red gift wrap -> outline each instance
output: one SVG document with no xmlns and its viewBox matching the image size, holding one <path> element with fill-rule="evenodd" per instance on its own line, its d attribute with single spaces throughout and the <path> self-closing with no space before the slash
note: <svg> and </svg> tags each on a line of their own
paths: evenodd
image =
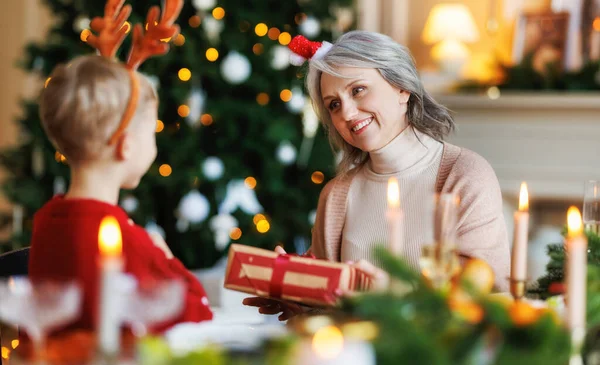
<svg viewBox="0 0 600 365">
<path fill-rule="evenodd" d="M 368 290 L 371 285 L 371 280 L 365 273 L 347 264 L 291 255 L 281 255 L 273 251 L 237 244 L 232 244 L 229 251 L 228 262 L 224 284 L 225 288 L 274 299 L 282 299 L 314 306 L 331 306 L 336 304 L 338 297 L 334 294 L 337 289 L 345 291 L 359 291 Z"/>
</svg>

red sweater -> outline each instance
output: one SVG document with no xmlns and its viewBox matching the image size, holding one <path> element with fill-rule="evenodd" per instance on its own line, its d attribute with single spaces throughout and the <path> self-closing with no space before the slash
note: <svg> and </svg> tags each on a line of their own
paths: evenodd
<svg viewBox="0 0 600 365">
<path fill-rule="evenodd" d="M 114 216 L 119 222 L 122 234 L 125 272 L 132 274 L 139 280 L 150 279 L 168 279 L 179 278 L 187 284 L 184 312 L 175 320 L 154 328 L 155 331 L 163 330 L 179 322 L 196 322 L 213 319 L 205 292 L 200 282 L 176 259 L 167 259 L 163 251 L 154 245 L 150 237 L 143 228 L 135 224 L 120 207 L 90 199 L 65 199 L 61 196 L 57 196 L 43 206 L 34 216 L 29 265 L 29 277 L 33 280 L 46 280 L 51 279 L 60 280 L 77 279 L 84 290 L 82 313 L 74 328 L 94 329 L 98 312 L 99 276 L 99 266 L 98 232 L 101 220 L 108 215 Z"/>
</svg>

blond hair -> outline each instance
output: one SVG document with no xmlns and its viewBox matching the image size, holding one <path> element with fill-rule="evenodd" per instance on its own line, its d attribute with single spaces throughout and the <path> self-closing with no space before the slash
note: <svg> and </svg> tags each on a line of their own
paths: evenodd
<svg viewBox="0 0 600 365">
<path fill-rule="evenodd" d="M 333 125 L 327 108 L 322 99 L 320 82 L 322 74 L 326 73 L 338 77 L 344 77 L 335 71 L 340 67 L 372 68 L 378 70 L 382 77 L 391 85 L 396 88 L 411 93 L 408 102 L 407 118 L 410 125 L 437 140 L 442 140 L 455 129 L 455 124 L 449 110 L 435 101 L 424 88 L 410 51 L 388 36 L 378 33 L 358 30 L 349 32 L 338 38 L 331 49 L 321 59 L 314 59 L 309 62 L 309 68 L 306 80 L 306 85 L 316 113 L 324 125 L 333 148 L 342 152 L 342 157 L 338 167 L 338 173 L 344 174 L 354 167 L 360 167 L 368 161 L 369 154 L 345 142 Z"/>
<path fill-rule="evenodd" d="M 40 115 L 43 127 L 48 137 L 55 147 L 72 163 L 97 158 L 108 145 L 109 139 L 118 128 L 131 94 L 131 80 L 129 72 L 123 64 L 96 55 L 80 56 L 66 65 L 60 65 L 54 70 L 48 83 L 41 96 L 40 103 Z M 135 113 L 129 126 L 135 125 L 138 116 L 148 107 L 148 103 L 157 100 L 156 92 L 148 80 L 140 74 L 136 72 L 139 82 L 139 97 Z"/>
</svg>

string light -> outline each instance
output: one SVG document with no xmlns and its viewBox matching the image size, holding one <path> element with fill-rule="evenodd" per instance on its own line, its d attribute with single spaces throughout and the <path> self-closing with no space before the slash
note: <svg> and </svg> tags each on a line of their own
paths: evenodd
<svg viewBox="0 0 600 365">
<path fill-rule="evenodd" d="M 164 124 L 161 120 L 157 120 L 156 129 L 156 133 L 159 133 L 164 130 Z"/>
<path fill-rule="evenodd" d="M 184 38 L 186 37 L 181 34 L 179 34 L 176 38 L 173 43 L 177 46 L 181 46 L 184 45 L 186 39 Z"/>
<path fill-rule="evenodd" d="M 159 168 L 159 174 L 164 177 L 167 177 L 171 175 L 172 171 L 172 169 L 170 165 L 166 164 L 162 164 Z"/>
<path fill-rule="evenodd" d="M 11 351 L 10 350 L 9 348 L 5 347 L 1 347 L 0 353 L 1 351 L 1 357 L 4 359 L 8 359 Z"/>
<path fill-rule="evenodd" d="M 244 182 L 247 188 L 252 189 L 256 188 L 257 182 L 255 178 L 250 176 L 245 179 Z"/>
<path fill-rule="evenodd" d="M 213 17 L 217 20 L 222 20 L 225 15 L 225 10 L 221 7 L 216 7 L 212 12 Z"/>
<path fill-rule="evenodd" d="M 122 28 L 123 27 L 126 27 L 127 28 L 125 32 L 126 32 L 127 35 L 131 30 L 131 23 L 127 21 L 123 24 Z"/>
<path fill-rule="evenodd" d="M 292 38 L 289 32 L 282 32 L 279 36 L 278 40 L 280 44 L 285 46 L 289 44 L 290 43 Z"/>
<path fill-rule="evenodd" d="M 238 240 L 241 238 L 242 234 L 242 232 L 240 228 L 236 227 L 232 229 L 230 233 L 230 238 L 233 240 Z"/>
<path fill-rule="evenodd" d="M 187 117 L 190 113 L 190 109 L 189 106 L 185 105 L 180 105 L 178 108 L 178 112 L 179 116 L 183 117 Z"/>
<path fill-rule="evenodd" d="M 80 38 L 83 42 L 87 42 L 88 37 L 93 33 L 88 29 L 84 29 L 84 31 L 83 29 L 80 35 Z"/>
<path fill-rule="evenodd" d="M 261 37 L 267 34 L 268 30 L 268 29 L 267 25 L 263 23 L 260 23 L 255 26 L 255 34 Z"/>
<path fill-rule="evenodd" d="M 273 40 L 277 40 L 280 34 L 281 33 L 279 29 L 275 27 L 273 27 L 269 29 L 268 34 L 269 39 Z"/>
<path fill-rule="evenodd" d="M 14 350 L 15 349 L 19 346 L 20 341 L 17 339 L 11 341 L 11 346 Z"/>
<path fill-rule="evenodd" d="M 55 160 L 58 162 L 65 163 L 66 165 L 67 159 L 64 155 L 57 151 L 55 153 Z"/>
<path fill-rule="evenodd" d="M 201 124 L 205 126 L 208 126 L 212 124 L 213 122 L 213 117 L 209 114 L 203 114 L 200 119 Z"/>
<path fill-rule="evenodd" d="M 192 75 L 190 70 L 187 68 L 181 68 L 178 72 L 178 76 L 181 81 L 189 81 Z"/>
<path fill-rule="evenodd" d="M 219 56 L 219 52 L 214 48 L 209 48 L 206 52 L 206 57 L 209 61 L 213 62 L 217 60 Z"/>
<path fill-rule="evenodd" d="M 253 222 L 255 225 L 262 220 L 266 220 L 266 218 L 263 214 L 259 213 L 253 216 Z"/>
<path fill-rule="evenodd" d="M 239 23 L 239 28 L 241 32 L 247 32 L 250 28 L 251 25 L 250 24 L 248 21 L 243 21 Z"/>
<path fill-rule="evenodd" d="M 51 79 L 51 77 L 48 77 L 45 82 L 44 85 L 44 87 L 45 89 L 48 85 Z"/>
<path fill-rule="evenodd" d="M 192 28 L 196 28 L 200 26 L 201 24 L 201 20 L 200 16 L 196 15 L 193 16 L 188 19 L 188 23 Z"/>
<path fill-rule="evenodd" d="M 262 92 L 257 95 L 256 100 L 259 105 L 264 106 L 268 104 L 269 102 L 269 95 L 266 93 Z"/>
<path fill-rule="evenodd" d="M 258 232 L 263 234 L 268 232 L 270 229 L 270 225 L 268 221 L 266 220 L 262 220 L 258 222 L 256 226 Z"/>
<path fill-rule="evenodd" d="M 258 43 L 257 43 L 253 46 L 252 50 L 255 55 L 259 55 L 263 53 L 264 51 L 264 46 L 262 44 Z"/>
<path fill-rule="evenodd" d="M 292 98 L 292 93 L 289 89 L 285 89 L 280 92 L 280 96 L 281 100 L 285 102 L 289 102 Z"/>
<path fill-rule="evenodd" d="M 319 171 L 315 171 L 312 175 L 311 177 L 311 181 L 316 184 L 322 184 L 324 180 L 324 175 L 323 173 Z"/>
</svg>

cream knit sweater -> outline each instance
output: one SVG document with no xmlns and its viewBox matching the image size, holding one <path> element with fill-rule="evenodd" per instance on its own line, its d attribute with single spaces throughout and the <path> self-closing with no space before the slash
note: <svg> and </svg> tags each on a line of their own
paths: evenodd
<svg viewBox="0 0 600 365">
<path fill-rule="evenodd" d="M 317 257 L 333 261 L 365 259 L 378 265 L 371 252 L 376 243 L 386 242 L 385 214 L 387 178 L 394 175 L 399 179 L 401 194 L 401 205 L 404 211 L 405 225 L 404 247 L 407 260 L 413 267 L 417 268 L 421 245 L 428 243 L 432 236 L 430 221 L 424 208 L 427 204 L 424 199 L 428 199 L 436 192 L 456 192 L 460 198 L 458 229 L 458 250 L 462 256 L 482 258 L 494 269 L 496 281 L 495 288 L 499 291 L 507 291 L 510 266 L 509 244 L 502 209 L 502 197 L 496 176 L 492 168 L 482 157 L 471 151 L 450 144 L 437 142 L 432 138 L 409 127 L 385 147 L 370 154 L 370 160 L 365 166 L 335 178 L 326 185 L 320 194 L 310 252 Z"/>
</svg>

